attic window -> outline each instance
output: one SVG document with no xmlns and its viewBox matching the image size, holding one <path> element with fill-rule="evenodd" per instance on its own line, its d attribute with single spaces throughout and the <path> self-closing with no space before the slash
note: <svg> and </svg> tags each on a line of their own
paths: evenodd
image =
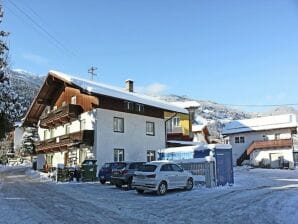
<svg viewBox="0 0 298 224">
<path fill-rule="evenodd" d="M 126 101 L 124 102 L 125 110 L 132 111 L 133 111 L 134 107 L 134 106 L 133 102 Z"/>
<path fill-rule="evenodd" d="M 140 104 L 136 104 L 136 108 L 135 108 L 137 112 L 141 112 L 140 113 L 144 112 L 144 105 Z"/>
<path fill-rule="evenodd" d="M 72 96 L 71 99 L 71 104 L 77 104 L 77 100 L 76 96 Z"/>
</svg>

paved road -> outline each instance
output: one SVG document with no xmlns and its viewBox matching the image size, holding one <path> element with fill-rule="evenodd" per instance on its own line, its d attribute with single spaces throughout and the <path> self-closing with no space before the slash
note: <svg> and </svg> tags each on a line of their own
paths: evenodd
<svg viewBox="0 0 298 224">
<path fill-rule="evenodd" d="M 42 182 L 38 179 L 26 176 L 26 168 L 18 168 L 0 173 L 0 223 L 6 224 L 19 223 L 28 223 L 32 224 L 39 223 L 45 224 L 50 223 L 140 223 L 249 223 L 263 223 L 295 223 L 298 217 L 297 197 L 298 193 L 298 180 L 293 180 L 291 185 L 285 187 L 285 182 L 276 180 L 281 180 L 280 176 L 268 178 L 257 173 L 255 174 L 245 173 L 245 177 L 239 177 L 239 183 L 250 183 L 245 186 L 236 186 L 229 188 L 213 189 L 197 188 L 190 192 L 180 191 L 171 192 L 165 196 L 159 197 L 152 194 L 139 195 L 134 191 L 119 190 L 112 186 L 95 183 L 73 184 L 60 184 L 49 182 Z M 245 178 L 251 178 L 251 182 L 245 182 Z M 267 178 L 263 183 L 262 178 Z"/>
</svg>

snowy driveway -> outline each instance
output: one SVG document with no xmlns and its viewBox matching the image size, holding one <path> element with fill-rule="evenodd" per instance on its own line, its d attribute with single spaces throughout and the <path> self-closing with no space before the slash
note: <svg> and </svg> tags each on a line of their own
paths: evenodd
<svg viewBox="0 0 298 224">
<path fill-rule="evenodd" d="M 173 191 L 162 197 L 151 194 L 139 195 L 134 191 L 119 190 L 112 186 L 95 183 L 55 183 L 42 180 L 37 177 L 28 177 L 25 168 L 17 168 L 4 170 L 0 168 L 0 223 L 26 223 L 30 224 L 39 223 L 45 224 L 50 223 L 169 223 L 260 223 L 297 223 L 298 217 L 298 170 L 273 170 L 251 169 L 242 168 L 235 171 L 235 186 L 210 189 L 195 187 L 193 191 Z"/>
</svg>

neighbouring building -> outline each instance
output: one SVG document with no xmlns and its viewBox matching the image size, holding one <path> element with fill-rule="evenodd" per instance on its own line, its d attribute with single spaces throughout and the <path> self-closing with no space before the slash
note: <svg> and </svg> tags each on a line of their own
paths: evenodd
<svg viewBox="0 0 298 224">
<path fill-rule="evenodd" d="M 85 158 L 93 158 L 97 159 L 97 164 L 101 166 L 104 162 L 119 161 L 149 161 L 157 159 L 157 149 L 165 148 L 167 135 L 166 130 L 166 123 L 178 114 L 183 117 L 183 121 L 189 125 L 189 112 L 185 109 L 155 98 L 135 93 L 133 89 L 133 81 L 127 79 L 125 90 L 107 85 L 102 84 L 67 75 L 56 71 L 49 71 L 48 75 L 39 92 L 35 98 L 24 120 L 24 125 L 37 125 L 39 134 L 40 140 L 36 145 L 36 149 L 38 156 L 43 158 L 47 166 L 55 166 L 60 163 L 67 165 L 73 165 L 80 164 Z"/>
<path fill-rule="evenodd" d="M 245 160 L 249 160 L 251 165 L 256 166 L 276 168 L 283 167 L 294 167 L 295 161 L 297 164 L 297 154 L 295 144 L 293 144 L 293 140 L 297 132 L 297 122 L 295 114 L 287 114 L 285 115 L 280 115 L 241 120 L 233 121 L 226 124 L 222 133 L 228 143 L 232 145 L 233 158 L 234 164 L 241 165 Z"/>
<path fill-rule="evenodd" d="M 201 125 L 193 125 L 192 127 L 193 137 L 194 135 L 193 141 L 196 142 L 202 142 L 208 144 L 210 143 L 209 137 L 210 135 L 209 131 L 207 127 L 207 125 L 203 125 L 205 124 Z"/>
<path fill-rule="evenodd" d="M 174 112 L 166 112 L 165 115 L 167 122 L 166 126 L 167 130 L 167 140 L 170 141 L 193 141 L 192 124 L 195 123 L 195 111 L 200 105 L 198 102 L 194 101 L 182 101 L 180 102 L 172 102 L 171 104 L 181 108 L 184 108 L 189 111 L 189 114 L 186 114 Z"/>
</svg>

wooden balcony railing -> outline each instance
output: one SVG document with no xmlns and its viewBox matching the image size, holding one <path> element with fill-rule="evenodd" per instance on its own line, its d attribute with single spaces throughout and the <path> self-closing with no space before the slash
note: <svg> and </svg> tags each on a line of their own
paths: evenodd
<svg viewBox="0 0 298 224">
<path fill-rule="evenodd" d="M 70 104 L 63 106 L 62 107 L 52 111 L 44 116 L 40 117 L 40 127 L 42 128 L 46 128 L 46 129 L 55 127 L 68 123 L 77 119 L 78 119 L 78 116 L 83 112 L 83 108 L 79 105 Z"/>
<path fill-rule="evenodd" d="M 36 152 L 38 153 L 53 152 L 58 151 L 67 150 L 68 148 L 77 147 L 82 144 L 89 146 L 93 146 L 94 142 L 94 131 L 92 130 L 83 130 L 83 131 L 67 134 L 57 137 L 37 142 L 36 145 Z"/>
<path fill-rule="evenodd" d="M 237 160 L 237 165 L 241 165 L 243 161 L 249 158 L 249 156 L 254 150 L 259 149 L 265 149 L 284 148 L 291 147 L 293 146 L 292 139 L 281 139 L 277 140 L 273 140 L 257 141 L 253 141 L 240 157 Z"/>
</svg>

